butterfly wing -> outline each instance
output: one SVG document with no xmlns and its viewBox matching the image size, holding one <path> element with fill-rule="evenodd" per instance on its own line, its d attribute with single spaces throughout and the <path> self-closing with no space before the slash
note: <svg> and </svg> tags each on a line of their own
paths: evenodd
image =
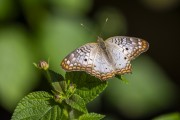
<svg viewBox="0 0 180 120">
<path fill-rule="evenodd" d="M 131 72 L 131 66 L 130 61 L 138 56 L 143 52 L 145 52 L 148 48 L 149 46 L 147 41 L 137 38 L 133 37 L 119 36 L 115 36 L 115 37 L 108 38 L 105 42 L 107 47 L 107 49 L 111 55 L 114 61 L 113 60 L 113 64 L 116 70 L 116 73 L 121 74 L 127 73 Z"/>
<path fill-rule="evenodd" d="M 61 63 L 62 68 L 67 71 L 85 71 L 89 73 L 91 73 L 93 65 L 92 64 L 95 56 L 94 52 L 96 51 L 97 47 L 97 43 L 89 43 L 87 44 L 86 44 L 75 50 L 65 57 Z"/>
<path fill-rule="evenodd" d="M 65 57 L 61 63 L 62 68 L 67 71 L 84 71 L 102 80 L 106 80 L 106 79 L 111 77 L 114 76 L 113 69 L 109 63 L 107 61 L 105 57 L 97 44 L 98 43 L 88 43 L 75 50 Z"/>
<path fill-rule="evenodd" d="M 100 50 L 99 46 L 95 56 L 93 63 L 94 67 L 93 65 L 92 75 L 93 75 L 98 78 L 102 80 L 105 80 L 114 76 L 115 74 L 115 72 L 113 66 L 112 67 L 111 63 L 109 63 L 105 55 L 102 50 L 101 48 Z"/>
<path fill-rule="evenodd" d="M 121 36 L 116 36 L 114 37 L 109 38 L 105 41 L 108 43 L 112 43 L 115 44 L 121 48 L 123 48 L 124 54 L 126 54 L 130 59 L 134 59 L 142 53 L 148 50 L 149 46 L 148 42 L 142 39 L 133 37 Z"/>
<path fill-rule="evenodd" d="M 105 42 L 106 49 L 100 47 L 97 43 L 89 43 L 84 45 L 70 53 L 69 55 L 64 58 L 61 64 L 62 68 L 67 71 L 84 71 L 102 80 L 105 80 L 112 77 L 116 74 L 122 74 L 131 72 L 131 66 L 130 61 L 135 58 L 143 52 L 145 52 L 148 48 L 148 43 L 144 40 L 138 38 L 121 36 L 115 36 L 117 37 L 112 37 L 107 39 Z"/>
</svg>

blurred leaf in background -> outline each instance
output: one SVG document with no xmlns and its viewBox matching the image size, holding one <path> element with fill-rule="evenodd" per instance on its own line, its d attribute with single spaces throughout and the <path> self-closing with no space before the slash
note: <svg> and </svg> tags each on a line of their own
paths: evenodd
<svg viewBox="0 0 180 120">
<path fill-rule="evenodd" d="M 62 15 L 64 14 L 66 16 L 73 16 L 77 18 L 80 17 L 80 18 L 84 16 L 92 7 L 92 5 L 93 1 L 91 0 L 52 0 L 49 2 L 53 3 L 51 4 L 56 6 L 54 8 L 56 12 Z"/>
<path fill-rule="evenodd" d="M 177 113 L 171 113 L 163 115 L 160 116 L 153 119 L 154 120 L 180 120 L 180 113 L 176 112 Z"/>
<path fill-rule="evenodd" d="M 145 6 L 153 10 L 161 11 L 172 10 L 170 9 L 175 8 L 180 4 L 178 4 L 180 1 L 178 0 L 140 0 Z"/>
<path fill-rule="evenodd" d="M 109 81 L 109 85 L 105 92 L 105 96 L 109 107 L 113 107 L 119 110 L 119 112 L 124 114 L 125 116 L 130 118 L 137 119 L 140 117 L 144 116 L 150 116 L 155 113 L 159 111 L 167 108 L 172 105 L 173 102 L 175 102 L 176 87 L 166 75 L 164 72 L 153 60 L 146 56 L 141 56 L 132 62 L 133 69 L 132 74 L 126 75 L 125 76 L 129 81 L 130 82 L 126 85 L 127 84 L 122 84 L 121 81 L 117 80 L 113 80 Z M 115 98 L 117 99 L 112 99 Z"/>
<path fill-rule="evenodd" d="M 23 97 L 37 82 L 37 73 L 34 71 L 32 63 L 33 61 L 33 55 L 31 52 L 31 43 L 30 45 L 27 39 L 28 39 L 24 30 L 19 26 L 10 26 L 0 30 L 0 57 L 1 55 L 0 63 L 0 94 L 1 98 L 0 101 L 2 106 L 11 111 L 13 110 L 16 104 L 22 96 Z"/>
<path fill-rule="evenodd" d="M 15 8 L 15 6 L 12 0 L 0 0 L 0 20 L 5 20 L 14 18 L 17 14 L 17 12 Z"/>
<path fill-rule="evenodd" d="M 121 12 L 114 8 L 110 7 L 104 7 L 106 8 L 102 8 L 97 11 L 95 15 L 96 21 L 97 19 L 97 25 L 98 23 L 97 27 L 99 24 L 99 34 L 97 35 L 102 34 L 102 36 L 101 37 L 105 39 L 112 36 L 117 35 L 125 35 L 127 31 L 127 25 L 126 20 L 124 16 Z M 108 19 L 108 20 L 106 23 L 105 20 L 107 17 Z"/>
</svg>

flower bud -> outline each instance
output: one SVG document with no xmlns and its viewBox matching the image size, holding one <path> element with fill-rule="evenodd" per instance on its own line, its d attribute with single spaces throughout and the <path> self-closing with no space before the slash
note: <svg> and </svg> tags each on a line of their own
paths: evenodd
<svg viewBox="0 0 180 120">
<path fill-rule="evenodd" d="M 47 70 L 49 68 L 49 64 L 45 61 L 40 61 L 37 66 L 39 69 Z"/>
</svg>

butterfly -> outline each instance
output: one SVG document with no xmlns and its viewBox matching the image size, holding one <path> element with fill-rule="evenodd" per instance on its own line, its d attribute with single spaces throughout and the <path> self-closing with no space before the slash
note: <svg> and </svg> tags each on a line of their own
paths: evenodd
<svg viewBox="0 0 180 120">
<path fill-rule="evenodd" d="M 111 78 L 117 74 L 122 75 L 126 73 L 131 73 L 132 70 L 131 67 L 130 61 L 134 59 L 142 53 L 148 50 L 149 46 L 148 42 L 142 39 L 134 37 L 120 36 L 114 36 L 116 37 L 111 37 L 104 41 L 101 37 L 98 37 L 97 42 L 98 43 L 88 43 L 78 48 L 65 57 L 61 63 L 62 68 L 67 71 L 84 71 L 91 75 L 96 77 L 100 79 L 101 80 L 106 80 L 110 78 Z"/>
</svg>

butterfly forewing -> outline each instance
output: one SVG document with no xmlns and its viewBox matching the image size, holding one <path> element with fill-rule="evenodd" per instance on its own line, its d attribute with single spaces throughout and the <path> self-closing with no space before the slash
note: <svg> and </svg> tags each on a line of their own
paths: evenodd
<svg viewBox="0 0 180 120">
<path fill-rule="evenodd" d="M 92 71 L 92 64 L 94 60 L 96 51 L 97 47 L 97 43 L 89 43 L 87 44 L 86 44 L 77 49 L 72 52 L 67 56 L 65 57 L 61 63 L 62 68 L 66 70 L 67 71 L 85 71 L 89 73 L 93 72 Z"/>
<path fill-rule="evenodd" d="M 130 60 L 134 59 L 142 53 L 146 51 L 148 51 L 146 50 L 150 47 L 149 46 L 148 42 L 142 39 L 133 37 L 121 36 L 117 36 L 109 38 L 105 41 L 108 43 L 112 43 L 117 45 L 117 47 L 118 45 L 120 50 L 121 48 L 123 52 L 126 56 Z"/>
</svg>

